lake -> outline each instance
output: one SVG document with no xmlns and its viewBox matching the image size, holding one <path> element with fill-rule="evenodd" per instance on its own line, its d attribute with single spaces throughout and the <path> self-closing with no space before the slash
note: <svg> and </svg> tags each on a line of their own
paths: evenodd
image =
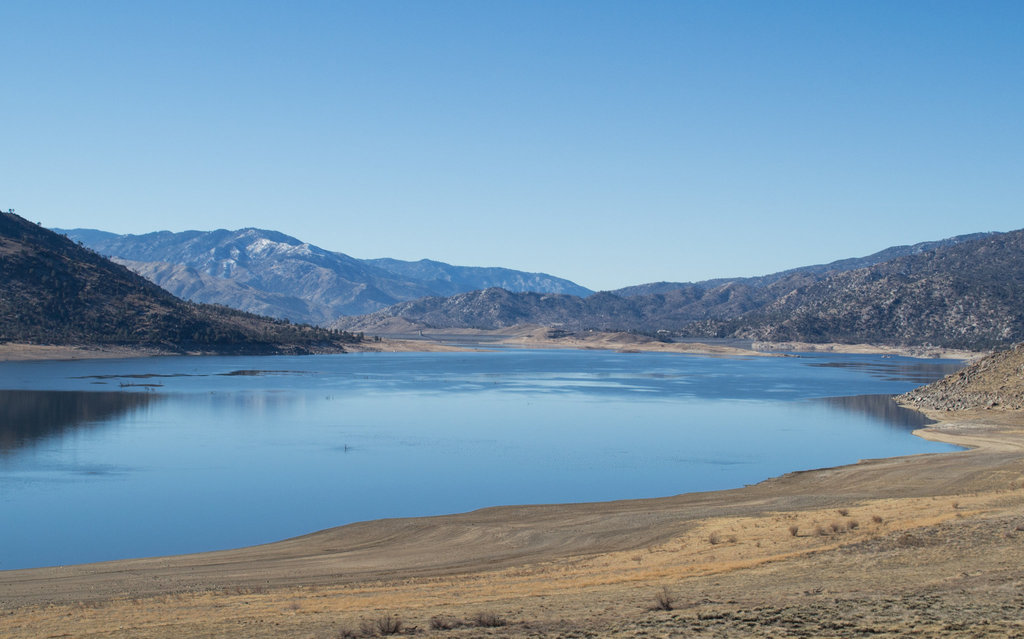
<svg viewBox="0 0 1024 639">
<path fill-rule="evenodd" d="M 596 501 L 650 497 L 741 486 L 791 471 L 850 463 L 866 458 L 956 450 L 910 435 L 925 422 L 920 414 L 900 409 L 886 398 L 957 370 L 959 362 L 859 355 L 803 354 L 798 357 L 719 358 L 661 353 L 622 354 L 602 351 L 498 350 L 490 352 L 353 354 L 297 357 L 165 357 L 118 360 L 0 363 L 0 570 L 204 551 L 264 543 L 360 520 L 453 513 L 494 505 Z"/>
</svg>

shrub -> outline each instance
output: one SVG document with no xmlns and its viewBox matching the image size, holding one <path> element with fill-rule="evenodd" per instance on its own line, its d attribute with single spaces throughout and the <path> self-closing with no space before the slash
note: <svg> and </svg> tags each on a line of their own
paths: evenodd
<svg viewBox="0 0 1024 639">
<path fill-rule="evenodd" d="M 403 626 L 401 619 L 390 614 L 385 614 L 377 619 L 375 622 L 375 626 L 378 632 L 383 635 L 391 635 L 401 633 Z"/>
<path fill-rule="evenodd" d="M 872 521 L 877 524 L 881 524 L 884 520 L 881 516 L 877 515 L 873 515 L 872 517 Z"/>
<path fill-rule="evenodd" d="M 798 536 L 799 528 L 799 526 L 794 524 L 789 527 L 789 531 L 790 535 L 794 537 Z"/>
<path fill-rule="evenodd" d="M 720 533 L 714 532 L 709 535 L 708 540 L 710 544 L 715 545 L 721 543 L 721 538 Z"/>
<path fill-rule="evenodd" d="M 841 516 L 845 517 L 849 515 L 849 510 L 845 508 L 842 508 L 837 511 Z"/>
<path fill-rule="evenodd" d="M 365 619 L 360 622 L 360 634 L 364 637 L 370 637 L 380 635 L 393 635 L 401 633 L 404 625 L 400 618 L 394 615 L 388 613 L 374 620 Z"/>
<path fill-rule="evenodd" d="M 651 610 L 660 610 L 669 611 L 674 610 L 675 598 L 667 586 L 660 590 L 655 597 L 655 602 Z"/>
<path fill-rule="evenodd" d="M 850 520 L 847 524 L 847 529 L 852 531 L 858 528 L 859 528 L 859 522 L 856 520 Z"/>
<path fill-rule="evenodd" d="M 507 625 L 507 621 L 494 612 L 480 612 L 473 616 L 473 622 L 480 627 L 499 627 Z"/>
<path fill-rule="evenodd" d="M 841 523 L 837 522 L 832 522 L 829 527 L 833 533 L 839 533 L 843 531 L 844 527 Z"/>
</svg>

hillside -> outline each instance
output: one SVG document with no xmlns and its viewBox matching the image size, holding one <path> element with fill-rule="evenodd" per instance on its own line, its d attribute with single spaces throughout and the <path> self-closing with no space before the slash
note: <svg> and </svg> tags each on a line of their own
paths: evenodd
<svg viewBox="0 0 1024 639">
<path fill-rule="evenodd" d="M 58 234 L 9 213 L 0 214 L 0 315 L 0 341 L 44 344 L 145 346 L 175 352 L 264 353 L 298 353 L 318 351 L 342 352 L 344 344 L 359 341 L 354 335 L 300 326 L 221 307 L 184 302 L 149 281 Z"/>
<path fill-rule="evenodd" d="M 758 310 L 735 319 L 691 328 L 692 332 L 773 341 L 896 343 L 902 345 L 934 344 L 952 348 L 982 350 L 1010 344 L 1024 337 L 1024 230 L 992 235 L 899 258 L 870 267 L 834 274 L 809 286 L 797 288 Z"/>
<path fill-rule="evenodd" d="M 661 332 L 684 337 L 717 337 L 772 341 L 871 343 L 905 346 L 931 345 L 972 350 L 983 350 L 1024 340 L 1024 230 L 1007 233 L 981 234 L 891 249 L 870 256 L 745 280 L 718 280 L 676 287 L 668 282 L 624 289 L 621 294 L 601 293 L 582 299 L 572 296 L 548 296 L 485 291 L 444 298 L 430 298 L 393 306 L 363 317 L 342 318 L 335 327 L 372 332 L 397 320 L 433 328 L 502 328 L 517 323 L 539 324 L 571 330 L 607 330 Z"/>
<path fill-rule="evenodd" d="M 1010 349 L 994 353 L 955 373 L 933 383 L 896 397 L 898 401 L 925 409 L 949 411 L 982 408 L 994 408 L 1014 410 L 1024 409 L 1024 343 L 1018 343 Z"/>
<path fill-rule="evenodd" d="M 653 294 L 662 294 L 681 289 L 710 290 L 729 284 L 740 285 L 754 289 L 763 289 L 779 282 L 801 277 L 812 279 L 821 279 L 828 275 L 870 267 L 902 257 L 919 254 L 941 248 L 953 246 L 964 242 L 981 239 L 994 234 L 991 233 L 975 233 L 934 241 L 923 242 L 911 245 L 893 246 L 864 257 L 847 258 L 827 263 L 794 268 L 762 276 L 741 278 L 719 278 L 695 283 L 667 282 L 649 283 L 622 288 L 610 292 L 622 297 L 630 297 Z"/>
<path fill-rule="evenodd" d="M 510 290 L 589 295 L 591 291 L 572 282 L 541 273 L 530 273 L 501 268 L 463 267 L 430 260 L 411 262 L 386 258 L 363 260 L 315 246 L 278 232 L 251 228 L 236 230 L 170 232 L 164 231 L 140 235 L 118 235 L 90 229 L 58 230 L 98 252 L 108 256 L 178 296 L 193 301 L 220 304 L 252 312 L 314 324 L 327 324 L 342 315 L 368 313 L 402 301 L 431 296 L 444 296 L 496 286 Z"/>
</svg>

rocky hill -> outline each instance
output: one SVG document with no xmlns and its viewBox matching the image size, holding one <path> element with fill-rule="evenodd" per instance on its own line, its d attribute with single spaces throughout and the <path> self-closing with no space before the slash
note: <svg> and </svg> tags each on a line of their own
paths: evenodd
<svg viewBox="0 0 1024 639">
<path fill-rule="evenodd" d="M 261 353 L 295 353 L 343 350 L 345 344 L 360 341 L 354 335 L 283 322 L 221 307 L 184 302 L 142 277 L 59 234 L 54 233 L 13 214 L 0 214 L 0 333 L 0 342 L 76 345 L 111 345 L 152 347 L 175 352 Z"/>
<path fill-rule="evenodd" d="M 340 318 L 333 326 L 350 330 L 362 330 L 364 326 L 375 332 L 392 325 L 394 319 L 404 319 L 403 327 L 421 326 L 435 328 L 474 328 L 491 329 L 504 328 L 520 324 L 537 324 L 574 330 L 590 328 L 605 330 L 623 323 L 637 323 L 641 321 L 633 304 L 629 301 L 607 293 L 598 293 L 584 298 L 568 295 L 529 293 L 514 293 L 498 287 L 446 297 L 430 297 L 398 304 L 365 316 Z"/>
<path fill-rule="evenodd" d="M 324 325 L 343 315 L 366 313 L 403 301 L 430 296 L 444 296 L 496 286 L 514 291 L 589 295 L 591 291 L 572 282 L 541 273 L 531 273 L 500 268 L 464 267 L 428 260 L 413 262 L 390 259 L 361 260 L 341 253 L 329 251 L 277 232 L 252 228 L 235 231 L 220 230 L 214 231 L 158 232 L 141 235 L 118 235 L 90 229 L 57 230 L 102 254 L 108 256 L 178 296 L 192 301 L 215 303 L 275 317 Z"/>
<path fill-rule="evenodd" d="M 363 317 L 341 319 L 335 326 L 371 332 L 398 319 L 408 324 L 437 328 L 501 328 L 516 323 L 533 323 L 574 330 L 622 330 L 690 337 L 723 337 L 770 341 L 873 343 L 906 346 L 932 345 L 981 351 L 1024 340 L 1024 231 L 975 235 L 891 249 L 871 256 L 757 278 L 720 280 L 677 286 L 665 283 L 615 293 L 600 293 L 582 299 L 571 296 L 550 296 L 484 291 L 444 298 L 432 298 L 396 305 Z"/>
<path fill-rule="evenodd" d="M 827 275 L 869 267 L 902 257 L 920 254 L 937 249 L 954 246 L 964 242 L 981 239 L 993 235 L 992 233 L 974 233 L 945 239 L 891 247 L 867 256 L 843 259 L 824 264 L 804 266 L 762 276 L 741 278 L 720 278 L 693 283 L 669 282 L 656 282 L 622 288 L 610 292 L 622 297 L 631 297 L 655 294 L 663 294 L 682 289 L 710 290 L 729 284 L 747 287 L 754 289 L 763 289 L 780 282 L 823 279 Z"/>
<path fill-rule="evenodd" d="M 774 341 L 895 343 L 901 345 L 933 344 L 951 348 L 982 350 L 1007 345 L 1024 338 L 1024 231 L 988 235 L 971 241 L 901 257 L 867 268 L 833 274 L 808 286 L 798 287 L 764 307 L 731 320 L 711 322 L 702 327 L 690 327 L 691 332 Z"/>
<path fill-rule="evenodd" d="M 965 410 L 977 408 L 998 408 L 1016 410 L 1024 409 L 1024 343 L 1018 343 L 1010 349 L 992 354 L 957 372 L 933 383 L 897 397 L 898 401 L 922 408 L 936 410 Z"/>
</svg>

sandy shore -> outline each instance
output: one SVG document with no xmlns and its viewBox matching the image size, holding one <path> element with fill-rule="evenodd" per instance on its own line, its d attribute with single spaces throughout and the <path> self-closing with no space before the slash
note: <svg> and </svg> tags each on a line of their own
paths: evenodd
<svg viewBox="0 0 1024 639">
<path fill-rule="evenodd" d="M 924 358 L 976 359 L 983 354 L 967 351 L 920 347 L 896 347 L 862 344 L 814 344 L 791 342 L 778 343 L 754 342 L 749 349 L 710 342 L 662 342 L 646 336 L 627 333 L 581 333 L 552 338 L 548 336 L 550 329 L 536 326 L 520 326 L 498 331 L 465 330 L 455 331 L 424 331 L 422 337 L 408 338 L 390 337 L 345 347 L 352 352 L 452 352 L 494 347 L 544 349 L 612 350 L 619 352 L 659 352 L 731 357 L 760 356 L 776 356 L 782 352 L 818 352 L 895 355 Z M 103 346 L 82 347 L 0 343 L 0 361 L 65 360 L 141 357 L 176 354 L 156 349 Z"/>
<path fill-rule="evenodd" d="M 0 362 L 7 361 L 73 360 L 92 359 L 134 358 L 173 355 L 182 355 L 174 352 L 150 348 L 107 346 L 63 346 L 9 343 L 0 343 Z M 363 344 L 347 347 L 352 352 L 439 352 L 465 350 L 461 348 L 433 342 L 395 339 L 386 339 L 378 342 L 368 341 Z"/>
<path fill-rule="evenodd" d="M 740 489 L 658 499 L 589 504 L 493 508 L 459 515 L 366 522 L 259 547 L 196 555 L 0 573 L 0 636 L 193 637 L 365 637 L 400 623 L 408 635 L 445 637 L 900 636 L 1020 636 L 1024 625 L 1024 416 L 1009 412 L 942 413 L 943 422 L 920 432 L 921 436 L 973 447 L 963 452 L 864 461 L 855 465 L 790 474 Z"/>
<path fill-rule="evenodd" d="M 398 350 L 433 350 L 439 347 L 454 348 L 452 344 L 472 344 L 478 347 L 494 346 L 537 349 L 558 349 L 611 350 L 619 352 L 659 352 L 721 356 L 776 356 L 784 352 L 803 353 L 873 354 L 922 358 L 940 358 L 972 361 L 987 353 L 934 347 L 917 346 L 905 347 L 871 344 L 854 344 L 790 342 L 753 342 L 746 346 L 736 346 L 727 341 L 664 342 L 645 335 L 632 333 L 588 331 L 562 334 L 547 327 L 535 325 L 520 325 L 496 330 L 464 329 L 422 329 L 416 337 L 405 336 L 401 339 L 389 338 L 385 341 L 403 344 Z"/>
<path fill-rule="evenodd" d="M 846 344 L 828 343 L 820 344 L 801 342 L 755 342 L 751 344 L 752 349 L 763 352 L 803 352 L 894 355 L 918 358 L 935 358 L 968 360 L 975 360 L 988 353 L 936 347 L 917 346 L 901 347 L 872 344 Z"/>
<path fill-rule="evenodd" d="M 88 347 L 39 345 L 14 343 L 0 343 L 0 361 L 66 360 L 123 358 L 165 355 L 170 353 L 157 349 L 131 348 L 126 347 L 104 346 Z"/>
</svg>

